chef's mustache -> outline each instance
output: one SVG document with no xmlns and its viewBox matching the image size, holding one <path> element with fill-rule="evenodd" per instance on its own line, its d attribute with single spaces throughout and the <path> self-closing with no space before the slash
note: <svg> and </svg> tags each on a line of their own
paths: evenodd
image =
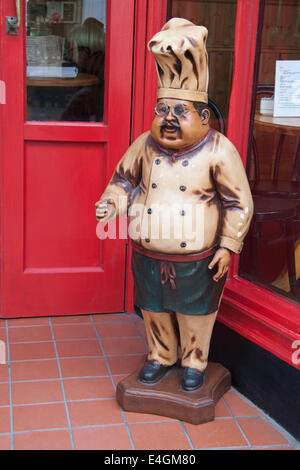
<svg viewBox="0 0 300 470">
<path fill-rule="evenodd" d="M 180 125 L 178 121 L 174 119 L 175 120 L 169 120 L 169 121 L 164 118 L 162 124 L 161 122 L 161 127 L 164 127 L 168 125 L 171 125 L 178 128 L 179 129 L 180 129 Z"/>
</svg>

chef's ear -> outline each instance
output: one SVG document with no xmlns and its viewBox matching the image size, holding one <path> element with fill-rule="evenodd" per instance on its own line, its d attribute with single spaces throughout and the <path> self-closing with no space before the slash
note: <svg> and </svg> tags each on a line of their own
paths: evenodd
<svg viewBox="0 0 300 470">
<path fill-rule="evenodd" d="M 201 113 L 201 120 L 203 124 L 208 124 L 210 117 L 210 112 L 208 108 L 204 108 Z"/>
</svg>

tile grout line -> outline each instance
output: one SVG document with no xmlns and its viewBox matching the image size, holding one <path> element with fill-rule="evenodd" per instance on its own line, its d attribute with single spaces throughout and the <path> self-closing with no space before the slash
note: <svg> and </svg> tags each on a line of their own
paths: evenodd
<svg viewBox="0 0 300 470">
<path fill-rule="evenodd" d="M 106 365 L 112 385 L 115 392 L 116 392 L 116 388 L 109 364 L 103 347 L 102 342 L 92 316 L 91 314 L 90 316 L 91 322 L 94 328 L 95 333 L 99 343 Z M 133 451 L 134 449 L 135 451 L 135 447 L 131 434 L 125 414 L 121 407 L 120 408 L 120 409 L 124 422 L 128 435 Z"/>
<path fill-rule="evenodd" d="M 239 396 L 250 405 L 255 407 L 256 409 L 260 411 L 261 415 L 257 417 L 259 417 L 263 419 L 267 422 L 275 429 L 284 437 L 286 438 L 290 445 L 295 446 L 299 451 L 300 449 L 300 442 L 293 436 L 282 426 L 278 423 L 271 417 L 262 409 L 257 405 L 255 404 L 249 399 L 244 395 L 239 392 L 238 390 L 233 387 L 232 388 L 234 393 L 235 393 Z M 245 418 L 243 417 L 238 417 L 241 418 Z"/>
<path fill-rule="evenodd" d="M 87 342 L 91 342 L 96 341 L 96 338 L 70 338 L 72 339 L 66 338 L 55 340 L 58 342 Z M 14 345 L 23 344 L 21 345 L 28 344 L 35 344 L 52 343 L 52 342 L 51 338 L 47 340 L 43 340 L 23 341 L 15 341 L 10 343 Z M 101 338 L 104 339 L 119 339 L 124 337 L 122 336 L 123 337 L 118 336 L 112 336 L 108 338 Z M 139 335 L 135 336 L 126 336 L 126 338 L 132 339 L 139 338 Z"/>
<path fill-rule="evenodd" d="M 72 449 L 74 451 L 75 447 L 72 429 L 69 411 L 64 387 L 62 374 L 59 355 L 58 356 L 58 352 L 55 338 L 52 324 L 51 319 L 51 317 L 48 317 L 49 324 L 51 331 L 56 357 L 56 358 L 59 374 L 60 379 L 59 379 L 61 386 L 64 402 L 65 408 L 68 424 L 68 428 L 70 436 L 71 443 Z"/>
<path fill-rule="evenodd" d="M 10 436 L 11 450 L 14 450 L 14 444 L 13 423 L 13 415 L 12 394 L 12 385 L 11 374 L 10 357 L 9 336 L 8 324 L 8 320 L 5 320 L 6 330 L 6 337 L 7 357 L 8 370 L 9 388 L 9 398 L 10 418 Z"/>
<path fill-rule="evenodd" d="M 10 382 L 19 384 L 17 383 L 40 382 L 59 381 L 59 377 L 52 377 L 54 378 L 42 379 L 44 378 L 36 379 L 28 379 L 14 380 Z M 85 376 L 76 376 L 64 377 L 64 380 L 85 379 L 92 378 L 108 378 L 108 375 L 89 375 Z M 113 377 L 122 377 L 127 374 L 112 374 Z M 8 384 L 9 382 L 7 381 L 5 382 L 0 382 L 0 386 L 2 384 Z M 9 405 L 3 405 L 5 407 Z"/>
<path fill-rule="evenodd" d="M 111 423 L 107 424 L 84 425 L 73 426 L 72 429 L 78 429 L 99 428 L 105 428 L 122 426 L 126 427 L 126 423 Z M 14 431 L 14 434 L 22 434 L 27 433 L 25 434 L 36 432 L 46 432 L 64 430 L 69 430 L 69 427 L 55 427 L 51 428 L 46 428 L 32 429 L 26 430 Z M 131 425 L 136 426 L 142 426 L 146 424 L 161 424 L 178 422 L 178 420 L 168 421 L 161 420 L 163 421 L 136 422 L 130 423 Z M 10 435 L 9 431 L 5 433 L 0 433 L 0 436 Z M 287 447 L 283 443 L 278 445 L 274 445 L 277 447 Z"/>
<path fill-rule="evenodd" d="M 190 445 L 191 449 L 191 450 L 195 450 L 195 447 L 194 447 L 191 439 L 188 433 L 188 432 L 185 427 L 185 423 L 184 422 L 180 420 L 181 421 L 179 421 L 186 437 Z"/>
<path fill-rule="evenodd" d="M 144 336 L 141 331 L 139 326 L 136 321 L 136 314 L 132 314 L 133 316 L 133 320 L 132 320 L 138 331 L 140 336 L 144 343 L 146 347 L 147 351 L 149 351 L 148 345 L 146 340 L 145 340 Z"/>
<path fill-rule="evenodd" d="M 55 356 L 51 358 L 41 358 L 22 360 L 12 360 L 11 362 L 15 363 L 22 362 L 27 362 L 48 361 L 55 360 Z M 145 354 L 143 353 L 126 353 L 122 354 L 106 354 L 106 357 L 119 357 L 128 356 L 133 357 L 138 356 L 142 356 Z M 93 355 L 85 356 L 84 355 L 80 356 L 61 356 L 60 359 L 70 359 L 77 358 L 75 359 L 84 358 L 96 358 L 103 357 L 98 354 L 97 355 Z M 107 339 L 109 338 L 104 338 Z M 118 339 L 120 338 L 115 338 Z"/>
<path fill-rule="evenodd" d="M 59 377 L 53 377 L 55 378 L 42 379 L 44 378 L 38 379 L 24 379 L 11 381 L 11 383 L 15 383 L 17 384 L 21 383 L 42 382 L 59 381 Z M 64 380 L 85 379 L 92 378 L 108 378 L 108 375 L 90 375 L 86 376 L 78 376 L 64 377 Z M 119 376 L 121 377 L 125 374 L 112 374 L 113 376 L 117 377 Z M 2 384 L 7 384 L 10 382 L 6 381 L 8 382 L 0 382 L 0 386 Z M 9 405 L 3 405 L 4 407 Z"/>
<path fill-rule="evenodd" d="M 112 320 L 94 321 L 94 324 L 116 324 L 129 323 L 133 322 L 132 321 L 130 317 L 131 313 L 126 320 Z M 53 322 L 53 326 L 67 326 L 74 325 L 78 326 L 87 325 L 92 325 L 92 321 L 90 319 L 89 321 L 79 322 L 74 321 L 74 322 L 59 323 Z M 38 327 L 47 327 L 48 323 L 44 322 L 46 323 L 37 324 L 19 325 L 15 325 L 9 326 L 10 329 Z M 49 318 L 53 318 L 55 317 L 51 317 Z M 86 315 L 89 316 L 91 315 Z"/>
<path fill-rule="evenodd" d="M 47 428 L 37 429 L 27 430 L 15 431 L 15 434 L 28 434 L 38 432 L 38 433 L 43 432 L 65 431 L 69 431 L 69 427 L 59 427 L 57 428 Z M 123 423 L 113 423 L 115 424 L 103 425 L 91 425 L 75 426 L 71 429 L 81 429 L 100 428 L 125 426 L 125 424 Z M 5 433 L 1 433 L 0 436 L 5 434 Z M 7 433 L 6 433 L 7 436 L 9 434 Z"/>
<path fill-rule="evenodd" d="M 242 435 L 247 443 L 249 447 L 249 449 L 253 450 L 253 448 L 245 433 L 241 427 L 237 419 L 233 414 L 229 406 L 223 396 L 222 395 L 222 399 L 225 405 L 233 419 L 236 425 L 240 431 Z"/>
</svg>

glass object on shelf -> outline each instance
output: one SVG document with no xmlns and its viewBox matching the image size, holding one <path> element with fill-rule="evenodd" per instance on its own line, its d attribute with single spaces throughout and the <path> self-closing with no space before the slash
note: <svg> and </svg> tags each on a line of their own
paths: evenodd
<svg viewBox="0 0 300 470">
<path fill-rule="evenodd" d="M 26 119 L 41 121 L 68 121 L 99 122 L 104 120 L 105 70 L 106 35 L 106 0 L 81 0 L 63 1 L 29 0 L 26 3 L 26 56 L 27 104 Z"/>
<path fill-rule="evenodd" d="M 240 259 L 239 275 L 295 303 L 300 303 L 300 98 L 299 93 L 300 85 L 300 9 L 298 0 L 266 0 L 264 4 L 263 21 L 259 49 L 257 57 L 257 77 L 253 95 L 253 120 L 250 126 L 247 166 L 248 176 L 254 200 L 254 216 Z"/>
</svg>

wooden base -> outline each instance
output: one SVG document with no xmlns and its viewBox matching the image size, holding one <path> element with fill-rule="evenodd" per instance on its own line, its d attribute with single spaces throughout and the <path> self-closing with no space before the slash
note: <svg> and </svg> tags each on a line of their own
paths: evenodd
<svg viewBox="0 0 300 470">
<path fill-rule="evenodd" d="M 220 364 L 216 363 L 209 363 L 205 372 L 204 382 L 202 387 L 194 391 L 188 392 L 183 390 L 180 384 L 182 371 L 179 365 L 175 365 L 160 381 L 155 384 L 149 385 L 141 383 L 137 378 L 140 368 L 131 375 L 122 380 L 117 387 L 116 397 L 120 406 L 126 411 L 159 415 L 177 419 L 194 424 L 199 424 L 213 420 L 215 416 L 215 406 L 217 402 L 221 397 L 231 386 L 231 376 L 229 371 Z"/>
</svg>

